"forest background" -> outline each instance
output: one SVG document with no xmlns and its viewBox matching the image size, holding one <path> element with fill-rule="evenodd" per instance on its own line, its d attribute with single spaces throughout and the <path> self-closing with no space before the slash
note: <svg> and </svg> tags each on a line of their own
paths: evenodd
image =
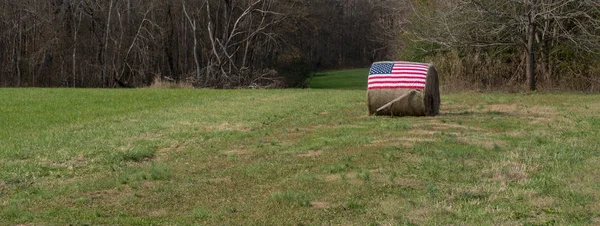
<svg viewBox="0 0 600 226">
<path fill-rule="evenodd" d="M 519 91 L 534 90 L 599 92 L 600 85 L 600 1 L 594 0 L 271 0 L 0 0 L 0 87 L 145 87 L 158 80 L 189 84 L 195 87 L 222 88 L 255 87 L 305 87 L 315 72 L 335 69 L 368 67 L 372 62 L 382 60 L 406 60 L 433 63 L 438 69 L 443 90 L 490 90 Z"/>
</svg>

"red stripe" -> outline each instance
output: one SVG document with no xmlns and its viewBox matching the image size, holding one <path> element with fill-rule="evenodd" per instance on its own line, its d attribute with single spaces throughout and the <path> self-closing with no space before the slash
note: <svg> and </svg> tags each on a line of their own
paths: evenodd
<svg viewBox="0 0 600 226">
<path fill-rule="evenodd" d="M 426 77 L 427 73 L 417 72 L 400 72 L 392 71 L 391 75 L 392 74 L 404 74 L 419 75 L 425 75 Z"/>
<path fill-rule="evenodd" d="M 392 66 L 397 67 L 413 67 L 428 68 L 428 66 L 426 65 L 410 64 L 401 64 L 397 63 Z"/>
<path fill-rule="evenodd" d="M 411 71 L 409 70 L 420 71 L 426 72 L 429 70 L 426 68 L 417 68 L 411 67 L 413 68 L 405 67 L 393 67 L 393 70 L 406 70 Z"/>
<path fill-rule="evenodd" d="M 382 87 L 369 87 L 368 90 L 385 89 L 424 89 L 424 87 L 418 86 L 384 86 Z"/>
</svg>

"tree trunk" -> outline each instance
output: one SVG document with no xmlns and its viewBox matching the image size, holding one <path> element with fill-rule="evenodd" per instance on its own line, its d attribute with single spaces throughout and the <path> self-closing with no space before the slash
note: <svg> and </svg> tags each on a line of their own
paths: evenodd
<svg viewBox="0 0 600 226">
<path fill-rule="evenodd" d="M 528 15 L 527 41 L 527 70 L 526 74 L 528 79 L 530 91 L 535 91 L 536 89 L 535 61 L 535 34 L 536 26 L 535 22 L 537 0 L 529 0 L 527 7 Z"/>
<path fill-rule="evenodd" d="M 200 66 L 197 49 L 198 47 L 198 40 L 196 32 L 197 30 L 196 19 L 192 20 L 187 11 L 185 4 L 185 2 L 182 2 L 183 10 L 186 17 L 192 29 L 193 39 L 194 39 L 193 54 L 194 60 L 196 67 L 196 78 L 199 82 L 200 80 L 201 73 Z"/>
<path fill-rule="evenodd" d="M 19 10 L 19 15 L 18 13 L 19 18 L 18 29 L 18 38 L 17 42 L 18 44 L 16 48 L 17 48 L 15 52 L 16 54 L 16 61 L 17 81 L 16 87 L 21 87 L 22 85 L 22 79 L 21 60 L 21 56 L 23 47 L 22 40 L 22 31 L 23 33 L 22 24 L 22 17 L 21 10 Z"/>
<path fill-rule="evenodd" d="M 108 47 L 110 31 L 110 26 L 111 16 L 113 4 L 113 0 L 109 1 L 108 15 L 106 25 L 106 29 L 104 45 L 104 53 L 103 64 L 102 77 L 103 87 L 106 88 L 109 86 L 108 73 Z"/>
<path fill-rule="evenodd" d="M 77 87 L 77 75 L 76 71 L 77 61 L 77 45 L 78 37 L 77 37 L 79 30 L 82 18 L 82 13 L 78 11 L 79 15 L 77 18 L 77 8 L 75 8 L 73 13 L 72 16 L 74 21 L 72 26 L 74 27 L 73 32 L 73 40 L 72 49 L 73 47 L 72 54 L 72 66 L 71 71 L 72 69 L 73 85 L 72 83 L 73 88 Z M 78 7 L 80 6 L 76 6 L 74 7 Z M 77 19 L 77 21 L 74 20 Z"/>
</svg>

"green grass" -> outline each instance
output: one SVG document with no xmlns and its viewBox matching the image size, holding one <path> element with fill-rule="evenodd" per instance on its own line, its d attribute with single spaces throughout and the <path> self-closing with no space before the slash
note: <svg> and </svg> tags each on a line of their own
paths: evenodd
<svg viewBox="0 0 600 226">
<path fill-rule="evenodd" d="M 343 225 L 450 224 L 462 225 L 521 224 L 600 225 L 600 148 L 598 144 L 600 120 L 597 115 L 600 110 L 599 95 L 565 94 L 533 94 L 463 93 L 443 95 L 442 115 L 438 117 L 414 117 L 398 118 L 366 116 L 364 90 L 307 89 L 303 90 L 165 90 L 145 89 L 123 90 L 75 89 L 0 89 L 0 224 L 75 224 L 141 225 L 156 224 L 256 225 L 323 224 Z"/>
<path fill-rule="evenodd" d="M 314 89 L 331 89 L 354 90 L 366 90 L 367 86 L 367 80 L 369 72 L 369 68 L 365 68 L 361 69 L 354 69 L 338 71 L 334 71 L 323 73 L 318 74 L 310 80 L 310 87 Z"/>
</svg>

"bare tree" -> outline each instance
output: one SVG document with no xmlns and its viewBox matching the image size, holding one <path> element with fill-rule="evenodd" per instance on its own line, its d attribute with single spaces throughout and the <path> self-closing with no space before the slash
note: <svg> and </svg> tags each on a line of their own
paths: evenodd
<svg viewBox="0 0 600 226">
<path fill-rule="evenodd" d="M 535 53 L 542 48 L 542 52 L 548 60 L 553 48 L 552 44 L 570 42 L 573 48 L 589 52 L 596 52 L 600 42 L 600 35 L 597 25 L 599 21 L 598 2 L 593 0 L 510 0 L 504 1 L 482 0 L 467 0 L 461 1 L 455 0 L 453 1 L 434 1 L 433 9 L 420 10 L 424 7 L 413 6 L 417 16 L 418 20 L 414 21 L 412 33 L 417 40 L 435 44 L 447 49 L 458 48 L 485 48 L 503 46 L 520 48 L 526 55 L 526 76 L 530 90 L 535 90 L 537 82 Z M 538 46 L 542 40 L 547 43 Z M 551 67 L 551 63 L 547 61 L 547 67 Z"/>
<path fill-rule="evenodd" d="M 527 14 L 527 25 L 526 36 L 527 42 L 526 46 L 527 54 L 527 69 L 526 76 L 529 81 L 529 89 L 532 91 L 536 91 L 535 59 L 535 47 L 536 25 L 537 9 L 538 5 L 537 4 L 537 0 L 524 0 L 525 10 Z"/>
<path fill-rule="evenodd" d="M 396 29 L 402 20 L 394 18 L 407 16 L 398 12 L 398 7 L 404 0 L 333 0 L 329 1 L 313 0 L 171 0 L 51 0 L 47 1 L 25 0 L 0 0 L 0 62 L 7 67 L 0 67 L 0 86 L 122 87 L 149 85 L 156 76 L 177 82 L 181 80 L 192 82 L 197 86 L 223 88 L 257 86 L 281 86 L 283 79 L 294 87 L 302 85 L 313 69 L 366 66 L 373 61 L 391 56 L 400 44 L 394 36 L 401 34 Z M 384 35 L 372 35 L 384 28 Z"/>
<path fill-rule="evenodd" d="M 198 48 L 197 27 L 196 20 L 194 20 L 190 17 L 188 13 L 185 5 L 185 1 L 182 1 L 183 11 L 186 17 L 186 18 L 190 24 L 190 26 L 192 29 L 193 42 L 194 42 L 193 46 L 193 50 L 194 62 L 196 66 L 196 72 L 195 70 L 196 75 L 196 79 L 200 80 L 201 79 L 200 72 L 201 74 L 201 69 L 200 63 L 198 57 Z"/>
<path fill-rule="evenodd" d="M 108 10 L 107 15 L 105 33 L 105 39 L 103 45 L 103 54 L 104 52 L 103 61 L 102 77 L 103 87 L 106 87 L 105 88 L 109 86 L 108 71 L 108 61 L 109 61 L 108 57 L 109 45 L 110 25 L 112 17 L 113 5 L 113 1 L 115 0 L 109 0 Z"/>
<path fill-rule="evenodd" d="M 81 23 L 83 18 L 83 13 L 81 7 L 83 3 L 81 0 L 71 0 L 69 5 L 72 22 L 72 40 L 73 38 L 72 47 L 72 65 L 71 69 L 72 77 L 72 86 L 77 88 L 77 77 L 78 79 L 77 70 L 77 54 L 78 34 L 81 27 Z"/>
<path fill-rule="evenodd" d="M 259 50 L 270 42 L 275 41 L 274 34 L 270 33 L 268 29 L 283 20 L 284 16 L 280 13 L 272 11 L 273 0 L 251 0 L 253 1 L 227 2 L 223 3 L 219 2 L 215 5 L 211 5 L 209 0 L 206 5 L 206 19 L 208 22 L 206 26 L 209 43 L 208 63 L 205 69 L 207 84 L 225 84 L 225 86 L 236 86 L 251 83 L 256 78 L 250 78 L 252 73 L 247 64 L 248 57 L 253 54 L 250 51 L 253 46 L 255 51 Z M 216 8 L 222 10 L 211 10 L 211 8 Z"/>
</svg>

